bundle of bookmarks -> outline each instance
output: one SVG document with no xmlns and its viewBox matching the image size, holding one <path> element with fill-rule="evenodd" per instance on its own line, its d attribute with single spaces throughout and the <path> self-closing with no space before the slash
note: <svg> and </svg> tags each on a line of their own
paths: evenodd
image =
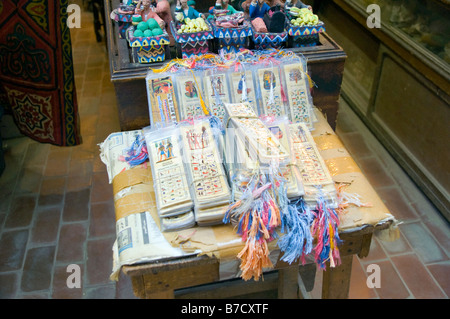
<svg viewBox="0 0 450 319">
<path fill-rule="evenodd" d="M 192 191 L 195 205 L 195 218 L 198 225 L 203 226 L 213 225 L 221 223 L 226 209 L 230 202 L 230 196 L 231 194 L 220 154 L 208 119 L 200 119 L 191 123 L 181 123 L 180 128 L 185 160 L 188 166 L 187 171 L 189 177 L 190 183 L 189 187 Z"/>
<path fill-rule="evenodd" d="M 192 199 L 180 145 L 180 129 L 174 125 L 162 128 L 152 129 L 150 127 L 144 128 L 144 134 L 148 150 L 149 158 L 151 165 L 156 204 L 162 230 L 167 231 L 176 230 L 190 227 L 195 225 L 195 217 L 193 211 L 194 203 Z"/>
<path fill-rule="evenodd" d="M 330 208 L 338 209 L 337 191 L 333 180 L 318 150 L 315 142 L 307 126 L 303 123 L 294 123 L 289 125 L 289 132 L 295 163 L 301 170 L 301 178 L 305 189 L 304 200 L 311 209 L 314 209 L 319 198 L 323 199 Z"/>
<path fill-rule="evenodd" d="M 162 258 L 169 258 L 185 254 L 182 249 L 171 246 L 162 235 L 157 224 L 151 215 L 150 211 L 143 210 L 142 207 L 152 207 L 154 203 L 151 168 L 148 162 L 148 153 L 144 136 L 142 129 L 136 130 L 112 133 L 103 142 L 99 144 L 101 161 L 106 165 L 109 182 L 113 185 L 114 201 L 116 212 L 116 240 L 113 246 L 113 270 L 112 279 L 117 280 L 120 268 L 123 264 L 135 264 Z"/>
<path fill-rule="evenodd" d="M 159 216 L 164 220 L 171 221 L 172 226 L 165 229 L 174 231 L 192 223 L 192 208 L 195 222 L 200 226 L 213 225 L 221 221 L 234 224 L 246 245 L 239 255 L 243 279 L 260 278 L 264 268 L 271 268 L 267 243 L 277 238 L 277 244 L 283 254 L 282 260 L 292 263 L 315 251 L 315 261 L 323 268 L 328 260 L 331 266 L 339 264 L 339 245 L 336 189 L 310 134 L 315 120 L 310 92 L 311 81 L 306 71 L 306 60 L 278 49 L 260 52 L 246 50 L 229 60 L 213 54 L 182 60 L 173 60 L 160 70 L 150 70 L 147 79 L 147 86 L 152 127 L 176 126 L 166 130 L 178 136 L 177 143 L 171 143 L 171 153 L 183 154 L 184 168 L 187 178 L 179 178 L 165 184 L 173 188 L 155 191 L 157 196 L 163 196 L 162 191 L 179 192 L 185 196 L 186 202 L 181 201 L 182 196 L 165 203 L 157 199 Z M 158 151 L 157 137 L 149 136 L 148 144 L 152 154 L 151 158 L 155 189 L 162 187 L 159 169 L 164 170 L 163 165 L 155 165 L 167 144 L 167 136 Z M 221 160 L 222 138 L 226 147 L 226 174 Z M 235 101 L 236 95 L 242 101 L 251 103 L 227 103 L 230 99 Z M 240 95 L 233 94 L 228 88 L 237 89 Z M 217 129 L 220 124 L 228 129 L 221 131 Z M 317 241 L 313 248 L 313 237 Z M 203 81 L 196 81 L 204 75 Z M 239 79 L 239 86 L 233 80 Z M 174 166 L 179 165 L 172 159 Z"/>
<path fill-rule="evenodd" d="M 218 118 L 223 122 L 225 115 L 224 103 L 246 102 L 251 104 L 258 116 L 288 117 L 290 121 L 304 123 L 313 130 L 313 122 L 317 121 L 312 110 L 312 98 L 309 90 L 312 82 L 307 72 L 306 59 L 289 51 L 271 49 L 262 51 L 241 50 L 238 54 L 228 54 L 224 56 L 209 54 L 199 57 L 184 59 L 173 59 L 160 69 L 150 69 L 146 77 L 146 84 L 151 125 L 158 123 L 173 123 L 200 116 L 210 115 Z"/>
<path fill-rule="evenodd" d="M 225 224 L 230 222 L 236 226 L 238 233 L 246 243 L 244 249 L 237 255 L 241 260 L 242 279 L 248 280 L 253 277 L 257 279 L 262 275 L 263 269 L 273 267 L 269 257 L 268 242 L 279 237 L 277 231 L 281 225 L 281 233 L 286 228 L 293 225 L 285 219 L 290 215 L 298 222 L 300 217 L 296 210 L 289 204 L 288 194 L 295 199 L 303 195 L 303 189 L 295 166 L 290 166 L 290 153 L 287 148 L 287 143 L 282 144 L 280 123 L 275 123 L 273 127 L 277 128 L 276 135 L 263 122 L 256 114 L 251 106 L 245 103 L 236 104 L 225 104 L 227 115 L 226 157 L 233 193 L 232 202 L 224 219 Z M 304 239 L 308 242 L 312 240 L 309 232 L 305 231 L 308 226 L 306 223 L 294 233 L 290 232 L 284 240 L 296 236 L 302 237 L 295 246 L 288 244 L 292 248 L 282 247 L 283 251 L 291 250 L 285 257 L 292 253 L 296 254 L 304 252 Z M 283 126 L 283 131 L 289 132 Z M 281 237 L 279 243 L 283 243 Z M 293 243 L 288 239 L 287 242 Z"/>
</svg>

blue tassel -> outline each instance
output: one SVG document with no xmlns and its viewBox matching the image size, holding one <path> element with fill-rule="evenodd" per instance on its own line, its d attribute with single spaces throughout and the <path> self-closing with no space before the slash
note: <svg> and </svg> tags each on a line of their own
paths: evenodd
<svg viewBox="0 0 450 319">
<path fill-rule="evenodd" d="M 146 144 L 145 139 L 143 135 L 136 135 L 135 139 L 129 150 L 127 152 L 128 156 L 125 157 L 125 161 L 132 167 L 139 165 L 145 162 L 148 158 L 148 153 Z"/>
<path fill-rule="evenodd" d="M 299 200 L 297 203 L 289 204 L 285 214 L 283 215 L 284 223 L 286 227 L 286 232 L 278 241 L 278 245 L 283 254 L 282 260 L 290 264 L 296 261 L 300 258 L 303 258 L 312 251 L 313 243 L 313 239 L 310 228 L 312 218 L 312 214 L 311 212 L 304 203 L 303 200 Z"/>
</svg>

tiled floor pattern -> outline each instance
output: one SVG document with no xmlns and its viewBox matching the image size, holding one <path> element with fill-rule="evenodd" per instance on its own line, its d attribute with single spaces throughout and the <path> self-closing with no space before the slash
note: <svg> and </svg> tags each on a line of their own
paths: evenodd
<svg viewBox="0 0 450 319">
<path fill-rule="evenodd" d="M 106 170 L 99 158 L 98 144 L 111 133 L 119 130 L 115 92 L 110 80 L 109 65 L 104 43 L 97 43 L 93 31 L 91 13 L 83 13 L 81 29 L 72 29 L 74 61 L 81 122 L 81 131 L 84 143 L 75 147 L 63 148 L 35 142 L 25 137 L 7 138 L 4 142 L 7 169 L 0 178 L 0 298 L 134 298 L 129 279 L 122 275 L 117 283 L 109 280 L 112 267 L 111 248 L 115 238 L 114 213 L 112 187 L 108 184 Z M 394 242 L 386 242 L 375 237 L 368 257 L 362 260 L 354 259 L 350 293 L 350 298 L 448 298 L 450 294 L 449 225 L 415 186 L 351 111 L 342 100 L 338 123 L 338 133 L 381 197 L 393 214 L 404 223 L 400 224 L 401 238 Z M 377 264 L 381 270 L 381 288 L 371 289 L 366 286 L 368 264 Z M 80 266 L 82 277 L 81 288 L 68 289 L 66 280 L 70 274 L 66 268 L 72 263 Z M 317 272 L 317 286 L 310 294 L 313 299 L 320 295 L 321 272 Z"/>
</svg>

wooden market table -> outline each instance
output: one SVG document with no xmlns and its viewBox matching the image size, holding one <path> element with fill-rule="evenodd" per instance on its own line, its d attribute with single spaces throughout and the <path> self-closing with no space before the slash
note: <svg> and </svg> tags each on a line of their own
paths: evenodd
<svg viewBox="0 0 450 319">
<path fill-rule="evenodd" d="M 316 271 L 316 267 L 314 263 L 288 265 L 280 260 L 275 266 L 276 272 L 270 272 L 264 275 L 264 280 L 255 281 L 251 280 L 246 282 L 240 279 L 220 281 L 219 271 L 220 261 L 216 258 L 204 255 L 179 258 L 174 260 L 162 261 L 140 265 L 123 266 L 123 272 L 131 278 L 134 293 L 137 297 L 147 299 L 183 298 L 212 299 L 236 297 L 277 290 L 277 297 L 281 299 L 291 299 L 302 298 L 303 293 L 311 291 L 314 286 L 314 278 Z M 366 257 L 369 253 L 372 236 L 375 230 L 387 229 L 393 221 L 387 221 L 375 226 L 369 225 L 341 232 L 340 236 L 344 243 L 339 249 L 341 256 L 341 265 L 335 268 L 328 268 L 323 272 L 322 287 L 322 299 L 348 299 L 353 258 L 354 254 L 361 258 Z"/>
<path fill-rule="evenodd" d="M 373 234 L 377 230 L 390 229 L 395 221 L 348 153 L 334 132 L 338 110 L 340 91 L 346 55 L 340 46 L 326 33 L 322 33 L 319 38 L 320 44 L 313 47 L 287 49 L 303 55 L 307 59 L 310 76 L 316 85 L 312 93 L 318 119 L 313 135 L 335 181 L 350 182 L 349 190 L 358 193 L 363 190 L 365 199 L 374 206 L 360 208 L 354 207 L 342 218 L 339 233 L 343 243 L 340 247 L 341 263 L 336 269 L 328 267 L 323 273 L 322 298 L 348 298 L 353 256 L 356 255 L 362 258 L 368 255 Z M 289 265 L 281 261 L 278 255 L 274 269 L 264 274 L 264 281 L 244 281 L 239 278 L 222 280 L 221 269 L 223 262 L 219 254 L 211 250 L 211 254 L 182 256 L 178 258 L 161 259 L 136 265 L 122 265 L 122 271 L 131 278 L 134 294 L 141 298 L 222 298 L 259 293 L 265 291 L 277 291 L 278 298 L 298 298 L 301 292 L 312 290 L 317 266 L 311 262 L 301 266 L 297 264 Z M 163 63 L 142 64 L 132 63 L 131 52 L 126 39 L 119 38 L 118 24 L 109 19 L 109 12 L 118 6 L 119 0 L 105 0 L 107 38 L 110 63 L 111 79 L 116 91 L 121 132 L 140 129 L 149 125 L 148 101 L 145 80 L 149 67 L 159 68 Z"/>
<path fill-rule="evenodd" d="M 109 17 L 109 13 L 118 6 L 120 0 L 105 0 L 107 40 L 111 76 L 111 80 L 115 88 L 117 98 L 120 127 L 122 131 L 138 129 L 150 125 L 147 95 L 145 84 L 145 78 L 149 67 L 159 68 L 165 62 L 159 62 L 147 64 L 132 63 L 131 50 L 126 39 L 119 38 L 118 24 Z M 331 127 L 335 129 L 342 80 L 346 55 L 342 48 L 326 33 L 321 33 L 319 38 L 320 44 L 310 47 L 295 48 L 287 49 L 304 56 L 308 63 L 308 71 L 316 86 L 313 90 L 312 95 L 315 104 L 326 116 Z"/>
<path fill-rule="evenodd" d="M 131 278 L 134 294 L 141 298 L 227 298 L 238 295 L 258 293 L 269 290 L 276 290 L 278 298 L 298 298 L 300 293 L 313 290 L 316 265 L 310 261 L 304 265 L 293 264 L 289 265 L 281 261 L 278 254 L 273 269 L 264 274 L 264 281 L 245 281 L 238 279 L 223 280 L 223 265 L 230 261 L 238 261 L 237 254 L 244 245 L 230 224 L 205 227 L 196 226 L 186 230 L 164 233 L 168 243 L 174 246 L 181 245 L 177 238 L 184 238 L 181 243 L 196 251 L 200 249 L 201 253 L 169 258 L 160 258 L 141 264 L 121 265 L 122 271 Z M 342 263 L 333 269 L 327 264 L 327 270 L 323 272 L 322 291 L 322 298 L 348 298 L 352 266 L 353 255 L 363 258 L 368 255 L 372 238 L 375 231 L 384 230 L 395 233 L 396 221 L 376 193 L 320 111 L 316 110 L 317 121 L 312 134 L 321 155 L 334 181 L 347 184 L 346 192 L 360 195 L 362 202 L 370 203 L 369 207 L 359 207 L 352 205 L 340 217 L 339 234 L 343 242 L 339 248 Z M 145 184 L 147 193 L 153 191 L 151 172 L 147 167 L 148 173 L 141 169 L 144 178 L 129 178 L 125 172 L 120 172 L 112 183 L 115 195 L 127 187 L 139 189 L 138 184 Z M 151 210 L 154 221 L 158 220 L 154 200 L 146 200 L 146 204 L 139 208 L 133 207 L 134 213 Z M 115 204 L 117 216 L 122 206 L 117 199 Z M 275 243 L 270 253 L 277 250 Z M 133 202 L 134 207 L 140 203 Z M 238 273 L 236 265 L 235 278 Z M 117 178 L 122 175 L 127 178 Z"/>
</svg>

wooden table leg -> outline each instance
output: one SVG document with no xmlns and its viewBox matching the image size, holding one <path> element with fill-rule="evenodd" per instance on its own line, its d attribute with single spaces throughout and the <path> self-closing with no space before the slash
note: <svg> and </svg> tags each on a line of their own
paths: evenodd
<svg viewBox="0 0 450 319">
<path fill-rule="evenodd" d="M 331 269 L 327 262 L 327 270 L 323 271 L 322 296 L 323 299 L 344 299 L 348 298 L 349 293 L 350 281 L 352 266 L 353 255 L 349 255 L 341 257 L 341 264 L 337 267 Z"/>
<path fill-rule="evenodd" d="M 298 272 L 299 270 L 297 265 L 293 267 L 283 268 L 278 270 L 278 299 L 298 299 Z"/>
</svg>

